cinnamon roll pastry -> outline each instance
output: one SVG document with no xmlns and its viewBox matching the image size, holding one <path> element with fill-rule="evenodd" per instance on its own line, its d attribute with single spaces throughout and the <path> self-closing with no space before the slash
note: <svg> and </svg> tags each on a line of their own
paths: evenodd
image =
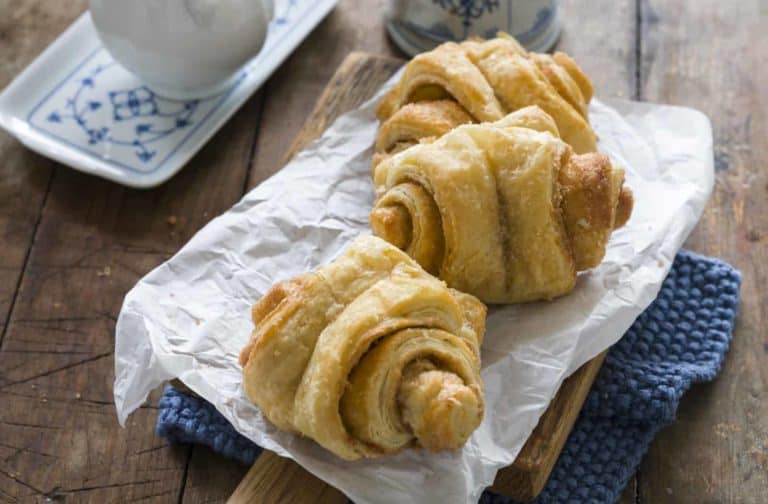
<svg viewBox="0 0 768 504">
<path fill-rule="evenodd" d="M 395 115 L 383 123 L 377 136 L 373 163 L 374 167 L 381 159 L 418 143 L 427 143 L 434 140 L 459 125 L 473 122 L 472 117 L 459 105 L 454 101 L 446 99 L 405 104 Z"/>
<path fill-rule="evenodd" d="M 479 346 L 484 333 L 486 307 L 474 297 L 448 288 L 444 283 L 425 272 L 418 264 L 401 251 L 379 238 L 369 236 L 356 239 L 335 261 L 309 273 L 275 285 L 253 307 L 252 315 L 255 326 L 250 341 L 240 355 L 245 393 L 277 427 L 309 437 L 338 456 L 350 460 L 396 453 L 411 446 L 434 450 L 459 449 L 481 422 L 484 405 L 479 363 Z"/>
<path fill-rule="evenodd" d="M 429 272 L 446 281 L 449 286 L 474 295 L 487 303 L 508 303 L 555 298 L 573 289 L 578 271 L 595 267 L 602 259 L 612 230 L 623 225 L 630 216 L 633 201 L 631 191 L 623 186 L 624 172 L 599 153 L 574 154 L 572 148 L 559 138 L 555 121 L 538 107 L 526 107 L 496 122 L 459 126 L 432 143 L 413 146 L 383 161 L 373 169 L 377 199 L 369 219 L 374 233 L 406 252 Z"/>
<path fill-rule="evenodd" d="M 401 80 L 380 102 L 376 112 L 382 124 L 376 144 L 376 156 L 374 165 L 382 159 L 402 149 L 404 144 L 411 145 L 418 143 L 421 139 L 439 136 L 459 125 L 469 122 L 497 121 L 510 112 L 536 104 L 553 118 L 562 139 L 578 153 L 594 152 L 596 148 L 596 137 L 588 121 L 587 106 L 592 96 L 592 84 L 572 58 L 563 53 L 547 54 L 529 53 L 511 36 L 500 33 L 497 39 L 485 40 L 468 40 L 461 43 L 445 43 L 433 50 L 416 56 L 406 66 Z"/>
</svg>

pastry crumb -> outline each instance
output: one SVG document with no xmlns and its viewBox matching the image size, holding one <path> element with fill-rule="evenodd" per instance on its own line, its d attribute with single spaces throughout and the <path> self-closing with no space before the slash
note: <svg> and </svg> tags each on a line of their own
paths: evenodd
<svg viewBox="0 0 768 504">
<path fill-rule="evenodd" d="M 733 433 L 742 431 L 741 427 L 735 424 L 729 423 L 717 423 L 714 427 L 715 434 L 722 438 L 726 438 Z"/>
</svg>

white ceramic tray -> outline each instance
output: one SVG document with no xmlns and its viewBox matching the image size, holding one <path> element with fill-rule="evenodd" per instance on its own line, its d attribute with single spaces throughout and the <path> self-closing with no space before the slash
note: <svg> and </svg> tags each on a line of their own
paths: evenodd
<svg viewBox="0 0 768 504">
<path fill-rule="evenodd" d="M 277 0 L 275 16 L 270 26 L 267 39 L 261 53 L 246 65 L 230 86 L 218 95 L 199 100 L 177 101 L 160 97 L 133 75 L 115 63 L 100 43 L 87 11 L 0 93 L 0 125 L 31 149 L 76 169 L 132 187 L 145 188 L 156 186 L 173 176 L 272 73 L 334 6 L 337 0 Z"/>
</svg>

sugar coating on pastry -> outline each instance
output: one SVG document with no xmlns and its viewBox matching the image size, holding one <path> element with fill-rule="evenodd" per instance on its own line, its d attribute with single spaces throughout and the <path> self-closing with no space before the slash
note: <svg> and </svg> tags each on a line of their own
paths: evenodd
<svg viewBox="0 0 768 504">
<path fill-rule="evenodd" d="M 602 260 L 612 230 L 624 224 L 631 213 L 632 193 L 623 186 L 624 172 L 602 154 L 594 153 L 579 155 L 559 137 L 556 121 L 539 107 L 526 107 L 495 122 L 459 126 L 431 143 L 416 145 L 384 159 L 374 167 L 374 180 L 377 196 L 370 218 L 374 233 L 405 251 L 431 273 L 444 280 L 452 287 L 471 294 L 488 303 L 510 303 L 556 298 L 574 289 L 578 271 L 594 267 Z"/>
<path fill-rule="evenodd" d="M 484 332 L 486 306 L 472 296 L 455 291 L 423 270 L 416 262 L 400 250 L 379 238 L 367 236 L 354 240 L 337 259 L 315 271 L 278 284 L 254 305 L 252 312 L 255 329 L 240 357 L 245 393 L 278 428 L 307 436 L 337 455 L 348 460 L 392 454 L 413 446 L 436 450 L 460 449 L 482 420 L 484 406 L 478 349 Z"/>
<path fill-rule="evenodd" d="M 497 121 L 511 112 L 530 106 L 538 106 L 554 120 L 561 138 L 578 153 L 594 152 L 596 148 L 596 137 L 588 121 L 587 108 L 593 92 L 591 82 L 574 60 L 565 53 L 559 52 L 553 55 L 527 52 L 512 36 L 500 32 L 497 37 L 489 40 L 473 39 L 458 43 L 448 42 L 432 50 L 418 55 L 408 63 L 398 84 L 388 92 L 378 105 L 377 114 L 382 124 L 377 140 L 374 165 L 384 159 L 403 143 L 417 144 L 421 138 L 440 136 L 454 127 L 471 122 Z M 452 102 L 454 110 L 460 110 L 463 114 L 447 116 L 430 111 L 429 104 L 435 102 Z"/>
</svg>

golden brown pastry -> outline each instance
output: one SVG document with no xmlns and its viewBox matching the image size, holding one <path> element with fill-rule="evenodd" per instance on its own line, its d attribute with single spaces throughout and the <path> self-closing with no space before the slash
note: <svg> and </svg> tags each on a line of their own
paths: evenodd
<svg viewBox="0 0 768 504">
<path fill-rule="evenodd" d="M 433 139 L 455 127 L 468 122 L 496 121 L 511 112 L 530 105 L 537 105 L 553 118 L 562 139 L 578 153 L 595 152 L 597 139 L 587 119 L 587 106 L 592 96 L 592 84 L 573 59 L 563 53 L 547 54 L 529 53 L 510 36 L 502 33 L 497 38 L 489 40 L 470 40 L 460 43 L 445 43 L 431 51 L 418 55 L 409 62 L 399 83 L 380 102 L 377 112 L 382 124 L 376 145 L 374 164 L 406 146 L 416 144 L 422 139 Z"/>
<path fill-rule="evenodd" d="M 445 99 L 406 104 L 394 115 L 382 124 L 377 137 L 373 165 L 375 166 L 383 158 L 416 144 L 432 141 L 459 125 L 473 122 L 472 117 L 455 101 Z"/>
<path fill-rule="evenodd" d="M 240 356 L 246 394 L 276 426 L 311 438 L 345 460 L 395 453 L 413 445 L 435 450 L 455 449 L 461 447 L 483 419 L 483 399 L 479 363 L 479 347 L 484 331 L 486 307 L 472 296 L 450 289 L 441 281 L 428 274 L 406 254 L 379 238 L 369 236 L 356 239 L 335 261 L 313 272 L 276 285 L 254 305 L 252 315 L 256 328 Z"/>
<path fill-rule="evenodd" d="M 568 145 L 558 138 L 554 120 L 538 107 L 526 107 L 496 122 L 459 126 L 432 143 L 413 146 L 380 162 L 373 170 L 377 199 L 369 220 L 374 233 L 405 251 L 428 271 L 446 281 L 450 287 L 472 294 L 488 303 L 509 303 L 553 298 L 569 292 L 575 285 L 577 271 L 594 267 L 602 260 L 611 231 L 625 223 L 632 211 L 632 194 L 623 184 L 624 171 L 613 166 L 606 156 L 596 153 L 576 155 Z"/>
</svg>

